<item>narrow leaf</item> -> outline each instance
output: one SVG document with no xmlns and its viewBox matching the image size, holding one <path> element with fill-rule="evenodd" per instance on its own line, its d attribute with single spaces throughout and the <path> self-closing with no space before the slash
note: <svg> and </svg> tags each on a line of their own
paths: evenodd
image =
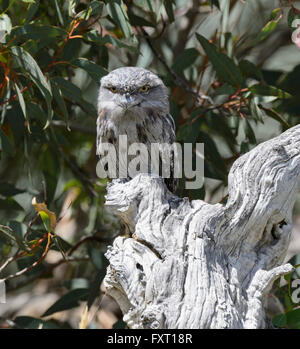
<svg viewBox="0 0 300 349">
<path fill-rule="evenodd" d="M 167 13 L 170 23 L 174 22 L 175 20 L 174 12 L 173 7 L 173 0 L 165 0 L 163 1 L 165 9 Z"/>
<path fill-rule="evenodd" d="M 71 62 L 72 64 L 85 70 L 91 77 L 94 80 L 98 83 L 102 77 L 108 74 L 108 72 L 107 70 L 92 62 L 85 58 L 77 58 Z"/>
<path fill-rule="evenodd" d="M 9 227 L 8 226 L 0 225 L 0 235 L 2 234 L 5 238 L 12 241 L 16 243 L 20 249 L 29 252 L 30 250 L 30 249 L 26 242 L 22 237 Z"/>
<path fill-rule="evenodd" d="M 247 60 L 243 60 L 239 63 L 239 67 L 245 77 L 251 77 L 255 78 L 259 80 L 263 80 L 263 76 L 260 70 L 256 65 L 251 62 Z"/>
<path fill-rule="evenodd" d="M 8 155 L 13 156 L 15 153 L 15 151 L 12 143 L 8 137 L 3 131 L 0 126 L 0 150 L 1 150 L 8 154 Z"/>
<path fill-rule="evenodd" d="M 14 85 L 17 93 L 20 106 L 25 120 L 26 120 L 27 128 L 29 132 L 30 134 L 31 132 L 30 125 L 30 121 L 28 115 L 26 111 L 26 106 L 25 101 L 23 95 L 20 90 L 17 84 L 15 83 Z"/>
<path fill-rule="evenodd" d="M 212 44 L 203 36 L 197 33 L 196 32 L 196 36 L 206 53 L 214 68 L 219 78 L 225 82 L 226 82 L 233 86 L 238 87 L 242 87 L 244 84 L 244 80 L 239 68 L 232 59 L 217 50 L 217 48 Z"/>
<path fill-rule="evenodd" d="M 65 19 L 60 7 L 58 3 L 58 0 L 54 0 L 55 9 L 57 14 L 58 19 L 62 27 L 66 26 L 65 25 Z"/>
<path fill-rule="evenodd" d="M 9 183 L 5 182 L 0 182 L 0 195 L 7 197 L 13 196 L 18 194 L 26 192 L 24 191 L 26 190 L 19 189 Z"/>
<path fill-rule="evenodd" d="M 80 89 L 72 83 L 62 77 L 58 76 L 57 76 L 53 78 L 54 82 L 60 87 L 62 94 L 73 102 L 74 101 L 78 103 L 78 104 L 85 112 L 93 117 L 97 114 L 95 107 L 91 104 L 85 101 L 82 97 L 82 93 Z"/>
<path fill-rule="evenodd" d="M 220 7 L 219 0 L 209 0 L 209 1 L 211 5 L 211 7 L 216 6 L 220 11 Z"/>
<path fill-rule="evenodd" d="M 98 271 L 91 285 L 89 291 L 88 300 L 87 305 L 89 310 L 90 309 L 95 299 L 99 296 L 100 292 L 100 288 L 101 284 L 102 281 L 105 276 L 106 271 L 104 267 L 102 270 Z"/>
<path fill-rule="evenodd" d="M 39 0 L 37 0 L 34 4 L 34 1 L 28 8 L 25 21 L 25 24 L 28 24 L 36 13 L 38 9 L 39 5 Z"/>
<path fill-rule="evenodd" d="M 256 102 L 255 99 L 256 98 L 251 98 L 249 102 L 249 109 L 252 116 L 258 121 L 263 122 L 263 114 Z"/>
<path fill-rule="evenodd" d="M 99 44 L 102 45 L 110 44 L 116 47 L 122 48 L 126 48 L 132 51 L 137 52 L 138 52 L 137 48 L 134 46 L 129 45 L 120 40 L 119 40 L 112 36 L 107 34 L 103 37 L 102 38 L 96 30 L 92 30 L 87 33 L 83 35 L 83 38 L 88 41 L 94 42 Z"/>
<path fill-rule="evenodd" d="M 187 48 L 189 49 L 185 49 L 176 59 L 172 67 L 175 72 L 179 72 L 183 71 L 187 68 L 191 66 L 199 56 L 199 51 L 194 48 Z"/>
<path fill-rule="evenodd" d="M 276 8 L 278 9 L 273 10 L 270 16 L 270 20 L 262 29 L 256 37 L 250 44 L 249 46 L 251 47 L 254 46 L 261 41 L 265 39 L 274 31 L 282 17 L 281 9 L 280 8 Z M 278 14 L 279 13 L 280 13 L 277 19 L 276 18 Z"/>
<path fill-rule="evenodd" d="M 53 94 L 53 96 L 59 108 L 62 113 L 66 123 L 68 131 L 69 129 L 69 114 L 64 100 L 61 91 L 54 81 L 51 81 L 51 87 Z"/>
<path fill-rule="evenodd" d="M 72 290 L 64 295 L 62 297 L 46 310 L 46 312 L 42 315 L 43 317 L 51 315 L 57 312 L 63 311 L 66 310 L 79 306 L 79 301 L 83 301 L 86 300 L 88 293 L 88 289 L 84 288 L 78 288 L 80 289 L 76 289 Z"/>
<path fill-rule="evenodd" d="M 269 109 L 267 108 L 261 107 L 265 112 L 268 116 L 274 119 L 283 125 L 284 127 L 289 128 L 291 127 L 287 121 L 278 113 L 273 109 Z"/>
<path fill-rule="evenodd" d="M 255 135 L 255 133 L 252 128 L 248 120 L 246 118 L 244 121 L 244 130 L 245 134 L 251 145 L 256 145 L 257 143 Z"/>
<path fill-rule="evenodd" d="M 126 38 L 134 38 L 131 26 L 123 1 L 119 0 L 108 0 L 108 2 L 106 6 L 106 8 L 109 14 L 116 23 L 119 26 L 123 33 Z"/>
<path fill-rule="evenodd" d="M 56 324 L 54 322 L 41 320 L 41 319 L 28 316 L 19 316 L 14 319 L 14 323 L 17 324 L 18 328 L 29 329 L 60 329 L 60 327 Z"/>
<path fill-rule="evenodd" d="M 31 55 L 21 47 L 15 46 L 11 48 L 11 51 L 14 56 L 16 62 L 29 76 L 39 89 L 46 101 L 48 109 L 48 115 L 47 122 L 45 128 L 49 125 L 53 115 L 51 107 L 51 102 L 52 96 L 50 87 L 46 80 L 46 79 L 38 65 Z"/>
<path fill-rule="evenodd" d="M 275 96 L 281 99 L 285 99 L 293 97 L 287 92 L 272 86 L 260 84 L 256 84 L 249 87 L 249 90 L 255 95 L 271 96 Z"/>
</svg>

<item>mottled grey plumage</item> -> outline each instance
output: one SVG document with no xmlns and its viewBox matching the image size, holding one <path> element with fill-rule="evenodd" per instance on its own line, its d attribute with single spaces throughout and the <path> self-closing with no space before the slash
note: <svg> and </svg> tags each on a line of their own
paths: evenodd
<svg viewBox="0 0 300 349">
<path fill-rule="evenodd" d="M 169 112 L 169 105 L 167 89 L 159 77 L 146 69 L 134 67 L 123 67 L 113 71 L 101 79 L 98 101 L 97 140 L 97 154 L 100 155 L 101 151 L 101 146 L 104 142 L 112 143 L 118 149 L 118 139 L 119 135 L 127 135 L 129 145 L 133 143 L 142 143 L 146 145 L 149 152 L 151 143 L 164 143 L 173 144 L 175 141 L 175 128 L 173 119 Z M 172 160 L 171 163 L 171 178 L 166 178 L 165 181 L 169 189 L 174 192 L 176 190 L 177 180 L 173 178 L 174 168 Z M 148 172 L 152 170 L 149 167 Z"/>
</svg>

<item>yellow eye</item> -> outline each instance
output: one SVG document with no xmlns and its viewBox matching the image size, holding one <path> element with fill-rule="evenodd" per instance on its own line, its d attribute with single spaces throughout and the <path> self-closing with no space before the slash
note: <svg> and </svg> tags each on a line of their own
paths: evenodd
<svg viewBox="0 0 300 349">
<path fill-rule="evenodd" d="M 116 93 L 117 92 L 117 88 L 114 86 L 110 86 L 109 88 L 112 93 Z"/>
<path fill-rule="evenodd" d="M 150 88 L 150 86 L 149 85 L 145 85 L 143 86 L 138 90 L 143 93 L 147 92 Z"/>
</svg>

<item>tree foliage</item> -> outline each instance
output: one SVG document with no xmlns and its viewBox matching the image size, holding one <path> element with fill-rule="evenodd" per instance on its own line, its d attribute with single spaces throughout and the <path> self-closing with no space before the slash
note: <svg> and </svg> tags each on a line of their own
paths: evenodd
<svg viewBox="0 0 300 349">
<path fill-rule="evenodd" d="M 113 69 L 122 66 L 142 66 L 157 72 L 169 88 L 171 112 L 176 124 L 178 142 L 205 143 L 205 186 L 200 190 L 187 192 L 181 188 L 179 194 L 195 199 L 226 200 L 227 175 L 233 161 L 259 143 L 299 123 L 300 64 L 288 58 L 299 53 L 297 45 L 291 38 L 296 29 L 293 23 L 300 13 L 293 1 L 253 1 L 140 0 L 70 1 L 3 0 L 0 6 L 0 267 L 0 277 L 5 280 L 7 292 L 32 288 L 35 282 L 52 278 L 63 291 L 60 298 L 36 318 L 27 316 L 13 317 L 14 326 L 24 328 L 38 328 L 69 327 L 75 324 L 55 322 L 42 318 L 78 306 L 83 302 L 90 308 L 101 295 L 99 287 L 104 276 L 107 263 L 104 254 L 107 246 L 117 234 L 122 232 L 119 222 L 103 207 L 106 181 L 97 178 L 95 170 L 97 161 L 95 150 L 97 90 L 100 78 Z M 282 301 L 288 311 L 288 327 L 299 327 L 299 317 L 289 314 L 294 311 L 287 290 L 280 289 L 285 292 Z M 67 219 L 75 224 L 72 234 L 56 229 Z M 54 275 L 55 269 L 66 267 L 66 278 L 57 280 Z M 276 326 L 287 326 L 287 322 L 277 317 Z M 49 255 L 54 251 L 57 259 L 52 263 Z"/>
</svg>

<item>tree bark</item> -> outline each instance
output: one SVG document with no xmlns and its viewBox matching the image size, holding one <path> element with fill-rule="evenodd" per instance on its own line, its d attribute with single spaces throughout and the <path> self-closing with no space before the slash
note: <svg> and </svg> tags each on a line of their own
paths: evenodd
<svg viewBox="0 0 300 349">
<path fill-rule="evenodd" d="M 130 237 L 117 237 L 106 253 L 110 263 L 105 280 L 106 292 L 116 299 L 124 315 L 124 320 L 130 328 L 178 328 L 182 329 L 219 328 L 267 328 L 269 324 L 265 310 L 266 298 L 275 279 L 292 271 L 293 267 L 289 264 L 281 265 L 288 247 L 292 225 L 292 210 L 297 194 L 300 189 L 300 124 L 288 130 L 279 136 L 261 144 L 235 161 L 229 173 L 228 184 L 229 197 L 226 205 L 218 204 L 211 205 L 200 200 L 190 201 L 186 198 L 179 198 L 168 191 L 162 179 L 145 174 L 141 174 L 128 182 L 116 180 L 109 184 L 106 204 L 117 213 L 134 234 Z"/>
</svg>

